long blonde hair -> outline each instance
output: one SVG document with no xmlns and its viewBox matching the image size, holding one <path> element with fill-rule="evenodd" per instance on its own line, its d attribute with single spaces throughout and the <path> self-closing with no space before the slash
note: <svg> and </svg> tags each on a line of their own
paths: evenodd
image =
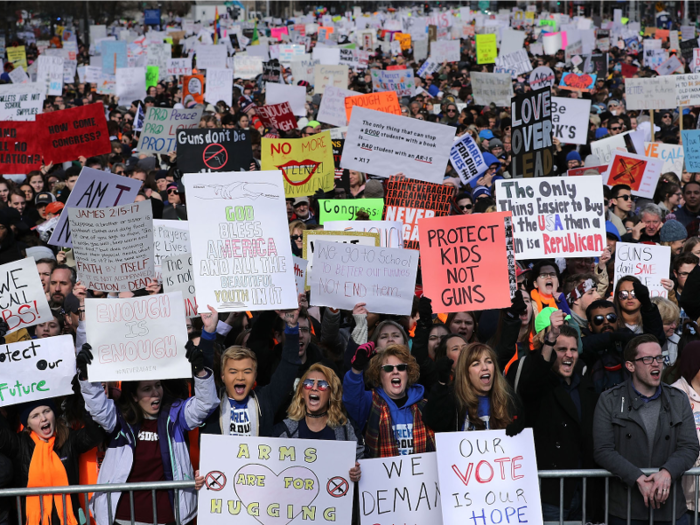
<svg viewBox="0 0 700 525">
<path fill-rule="evenodd" d="M 328 411 L 328 427 L 335 428 L 345 425 L 347 421 L 342 402 L 342 385 L 339 379 L 333 370 L 316 362 L 307 371 L 302 377 L 298 384 L 293 398 L 287 413 L 289 418 L 295 421 L 299 421 L 306 417 L 306 408 L 302 393 L 304 388 L 303 384 L 311 372 L 319 372 L 323 374 L 330 386 L 330 395 Z"/>
<path fill-rule="evenodd" d="M 470 422 L 477 427 L 483 426 L 483 422 L 478 418 L 478 395 L 469 378 L 469 368 L 471 364 L 478 360 L 485 354 L 490 357 L 494 365 L 494 377 L 492 389 L 489 394 L 491 411 L 489 423 L 491 429 L 503 429 L 513 420 L 509 410 L 513 403 L 513 398 L 508 384 L 498 366 L 497 355 L 491 347 L 482 343 L 470 343 L 465 350 L 461 350 L 455 369 L 454 387 L 461 418 L 468 415 Z"/>
</svg>

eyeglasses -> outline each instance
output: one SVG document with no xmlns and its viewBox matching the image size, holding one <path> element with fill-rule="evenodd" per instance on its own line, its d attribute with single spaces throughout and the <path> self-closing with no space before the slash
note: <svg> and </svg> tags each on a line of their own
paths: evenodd
<svg viewBox="0 0 700 525">
<path fill-rule="evenodd" d="M 604 199 L 604 205 L 605 207 L 609 206 L 609 201 L 608 199 Z"/>
<path fill-rule="evenodd" d="M 399 371 L 400 372 L 406 371 L 408 366 L 407 364 L 403 363 L 396 365 L 390 365 L 388 364 L 381 367 L 382 370 L 387 373 L 392 373 L 395 369 Z"/>
<path fill-rule="evenodd" d="M 613 131 L 618 131 L 622 128 L 620 126 L 616 126 L 614 127 L 610 127 L 610 130 Z"/>
<path fill-rule="evenodd" d="M 681 193 L 680 191 L 675 193 L 672 195 L 676 196 L 680 196 L 678 197 L 682 196 L 682 192 Z"/>
<path fill-rule="evenodd" d="M 179 194 L 179 191 L 175 189 L 170 189 L 172 190 L 168 190 L 167 194 L 169 195 L 174 194 Z"/>
<path fill-rule="evenodd" d="M 658 355 L 656 356 L 646 356 L 639 358 L 633 360 L 636 362 L 640 361 L 642 362 L 646 365 L 651 365 L 654 361 L 659 364 L 662 364 L 664 361 L 664 356 L 662 355 Z"/>
<path fill-rule="evenodd" d="M 456 110 L 449 109 L 445 112 L 450 113 L 456 113 Z"/>
<path fill-rule="evenodd" d="M 459 205 L 459 208 L 463 210 L 470 210 L 474 207 L 473 206 L 472 204 L 468 204 L 464 205 Z"/>
<path fill-rule="evenodd" d="M 614 313 L 609 313 L 604 316 L 602 315 L 597 315 L 592 318 L 592 321 L 595 326 L 599 326 L 603 323 L 606 318 L 608 322 L 612 323 L 616 323 L 618 318 L 617 319 L 617 315 Z"/>
<path fill-rule="evenodd" d="M 556 278 L 558 274 L 554 273 L 540 273 L 538 277 L 539 279 L 540 277 L 543 278 L 547 279 L 550 278 Z"/>
<path fill-rule="evenodd" d="M 319 391 L 327 391 L 330 387 L 329 383 L 325 380 L 305 379 L 303 383 L 304 389 L 309 390 L 313 389 L 315 385 Z"/>
<path fill-rule="evenodd" d="M 669 115 L 665 115 L 661 118 L 666 119 L 670 119 L 673 118 Z"/>
<path fill-rule="evenodd" d="M 624 300 L 631 299 L 635 299 L 636 297 L 634 290 L 629 291 L 625 290 L 621 290 L 623 291 L 619 291 L 618 295 L 620 299 Z"/>
<path fill-rule="evenodd" d="M 677 272 L 677 275 L 680 277 L 686 277 L 691 273 L 689 272 Z"/>
<path fill-rule="evenodd" d="M 295 241 L 297 240 L 301 240 L 303 237 L 303 235 L 290 235 L 291 239 Z"/>
<path fill-rule="evenodd" d="M 629 201 L 631 199 L 631 195 L 619 195 L 615 198 L 618 199 L 622 199 L 626 201 Z"/>
</svg>

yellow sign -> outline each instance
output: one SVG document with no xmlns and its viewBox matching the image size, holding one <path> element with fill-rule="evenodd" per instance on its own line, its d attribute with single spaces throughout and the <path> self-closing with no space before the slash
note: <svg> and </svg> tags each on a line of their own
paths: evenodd
<svg viewBox="0 0 700 525">
<path fill-rule="evenodd" d="M 402 51 L 410 50 L 412 43 L 410 34 L 400 33 L 394 33 L 394 39 L 399 41 L 401 46 Z"/>
<path fill-rule="evenodd" d="M 261 147 L 262 153 L 262 170 L 281 170 L 283 174 L 286 198 L 292 198 L 314 195 L 319 188 L 327 192 L 333 189 L 335 170 L 332 143 L 329 130 L 306 138 L 292 139 L 273 139 L 263 138 Z"/>
<path fill-rule="evenodd" d="M 494 63 L 497 56 L 497 47 L 496 34 L 476 34 L 476 42 L 477 64 L 487 64 Z"/>
<path fill-rule="evenodd" d="M 18 46 L 16 47 L 10 47 L 6 48 L 8 59 L 15 67 L 22 66 L 26 71 L 28 68 L 26 56 L 25 47 L 23 46 Z"/>
</svg>

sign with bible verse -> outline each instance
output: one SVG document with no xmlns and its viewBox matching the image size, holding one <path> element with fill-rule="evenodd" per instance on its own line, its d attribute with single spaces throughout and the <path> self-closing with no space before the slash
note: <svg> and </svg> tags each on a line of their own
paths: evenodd
<svg viewBox="0 0 700 525">
<path fill-rule="evenodd" d="M 188 221 L 192 232 L 202 232 L 191 236 L 195 288 L 199 313 L 208 312 L 207 305 L 211 305 L 219 312 L 290 309 L 298 306 L 287 220 L 283 180 L 280 171 L 201 174 L 185 174 L 184 181 L 188 202 Z"/>
<path fill-rule="evenodd" d="M 77 160 L 81 156 L 90 157 L 110 153 L 111 148 L 103 104 L 99 102 L 85 106 L 40 114 L 36 118 L 39 138 L 45 163 L 58 163 Z"/>
<path fill-rule="evenodd" d="M 9 327 L 8 333 L 49 321 L 53 319 L 53 315 L 46 298 L 34 259 L 29 257 L 20 260 L 11 262 L 0 266 L 0 314 Z"/>
<path fill-rule="evenodd" d="M 190 378 L 192 373 L 191 366 L 185 356 L 185 345 L 188 340 L 187 335 L 183 300 L 179 292 L 129 298 L 85 299 L 85 312 L 87 339 L 92 348 L 94 359 L 88 367 L 88 377 L 91 382 L 103 381 L 144 380 Z"/>
<path fill-rule="evenodd" d="M 668 298 L 668 291 L 661 285 L 661 279 L 669 279 L 669 270 L 671 258 L 671 247 L 655 245 L 635 243 L 617 242 L 615 252 L 615 268 L 613 289 L 617 288 L 617 284 L 621 277 L 628 275 L 636 277 L 648 288 L 651 297 L 661 297 Z"/>
<path fill-rule="evenodd" d="M 237 525 L 271 525 L 297 523 L 332 525 L 351 525 L 354 485 L 349 478 L 349 470 L 354 467 L 356 442 L 352 441 L 290 439 L 255 437 L 224 436 L 204 434 L 201 439 L 201 453 L 200 470 L 205 479 L 205 485 L 198 495 L 198 515 L 200 520 L 209 525 L 230 525 L 233 516 Z M 221 450 L 230 450 L 232 453 L 222 454 Z"/>
<path fill-rule="evenodd" d="M 0 364 L 0 406 L 6 406 L 73 394 L 72 383 L 76 370 L 75 348 L 73 339 L 69 334 L 0 345 L 0 351 L 4 358 Z"/>
<path fill-rule="evenodd" d="M 148 200 L 137 203 L 99 209 L 69 208 L 68 213 L 73 239 L 73 251 L 75 256 L 78 279 L 85 284 L 88 289 L 109 292 L 133 291 L 146 288 L 150 280 L 155 278 L 153 236 L 153 224 L 151 204 Z"/>
<path fill-rule="evenodd" d="M 515 256 L 516 260 L 563 257 L 599 257 L 606 246 L 605 220 L 603 202 L 603 192 L 600 176 L 582 176 L 571 178 L 553 178 L 522 180 L 496 180 L 496 203 L 498 211 L 508 211 L 512 213 L 513 221 Z"/>
<path fill-rule="evenodd" d="M 494 213 L 428 218 L 419 221 L 420 247 L 424 294 L 433 300 L 436 311 L 445 313 L 463 311 L 497 309 L 508 307 L 511 303 L 511 290 L 516 290 L 511 213 Z"/>
<path fill-rule="evenodd" d="M 442 182 L 456 128 L 376 111 L 361 107 L 354 107 L 347 134 L 340 166 L 345 169 L 356 170 L 386 177 L 401 173 L 410 178 L 436 183 Z"/>
</svg>

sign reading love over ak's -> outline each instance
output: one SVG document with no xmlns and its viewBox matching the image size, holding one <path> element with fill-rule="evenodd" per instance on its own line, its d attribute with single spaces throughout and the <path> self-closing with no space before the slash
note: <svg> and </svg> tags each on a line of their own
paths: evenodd
<svg viewBox="0 0 700 525">
<path fill-rule="evenodd" d="M 293 523 L 348 525 L 352 522 L 353 484 L 349 478 L 349 470 L 354 466 L 356 443 L 349 441 L 336 441 L 202 435 L 200 471 L 205 478 L 205 486 L 199 491 L 198 516 L 201 523 L 208 525 L 228 525 L 233 522 L 242 525 L 279 525 Z M 221 449 L 231 452 L 222 455 Z"/>
</svg>

